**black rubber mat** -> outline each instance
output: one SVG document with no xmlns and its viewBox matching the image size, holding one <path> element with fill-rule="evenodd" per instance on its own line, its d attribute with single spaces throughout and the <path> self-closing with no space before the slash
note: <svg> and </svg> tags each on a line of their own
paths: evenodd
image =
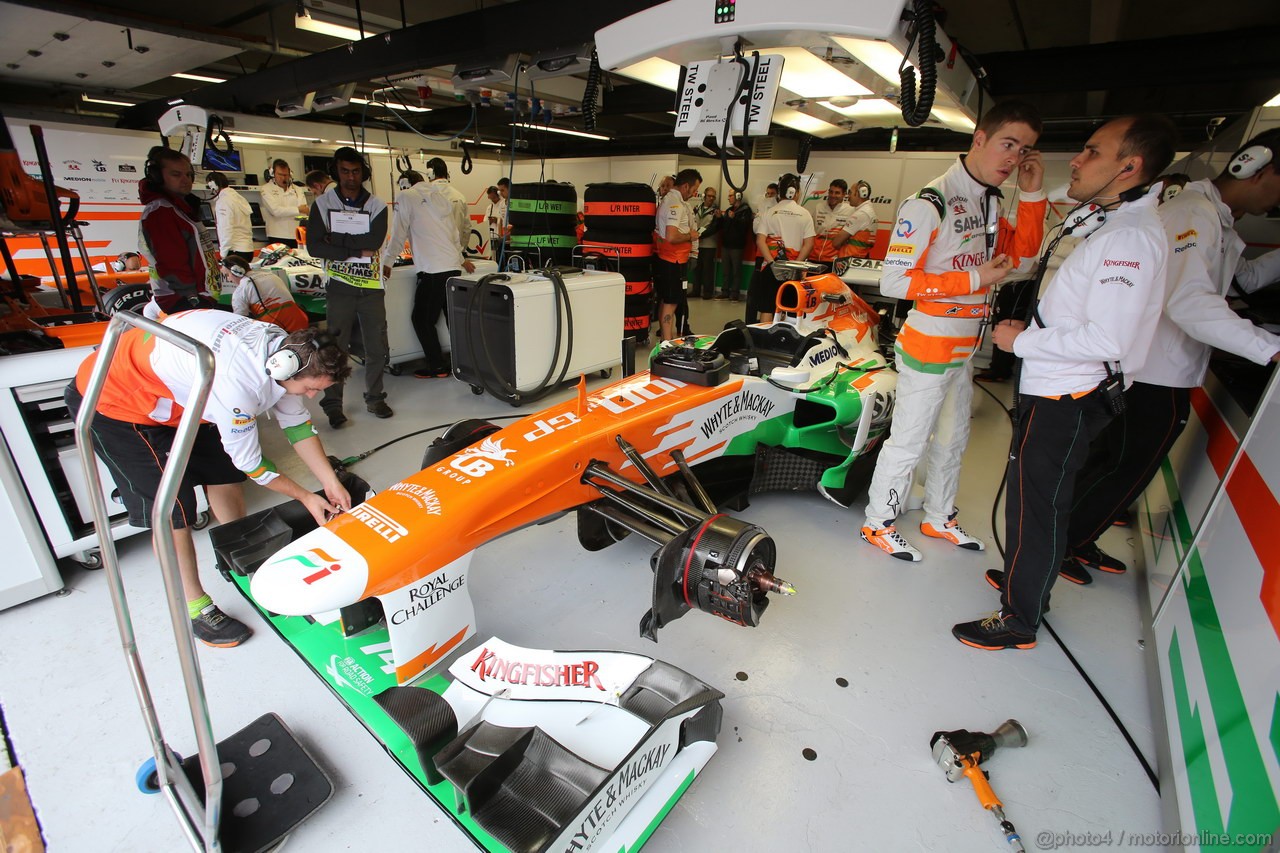
<svg viewBox="0 0 1280 853">
<path fill-rule="evenodd" d="M 277 715 L 269 712 L 216 745 L 223 775 L 222 810 L 219 836 L 224 853 L 259 853 L 271 848 L 328 800 L 333 794 L 333 783 Z M 198 754 L 183 760 L 182 767 L 200 798 L 205 794 Z"/>
<path fill-rule="evenodd" d="M 424 773 L 429 784 L 437 784 L 444 780 L 436 765 L 436 754 L 458 735 L 458 724 L 455 712 L 441 695 L 433 691 L 417 687 L 395 686 L 376 694 L 373 699 L 409 737 L 415 748 Z"/>
<path fill-rule="evenodd" d="M 442 774 L 462 792 L 476 822 L 514 853 L 531 853 L 542 850 L 561 833 L 567 822 L 576 816 L 596 788 L 607 778 L 609 772 L 576 756 L 538 728 L 508 728 L 482 722 L 460 735 L 437 755 L 436 762 Z"/>
</svg>

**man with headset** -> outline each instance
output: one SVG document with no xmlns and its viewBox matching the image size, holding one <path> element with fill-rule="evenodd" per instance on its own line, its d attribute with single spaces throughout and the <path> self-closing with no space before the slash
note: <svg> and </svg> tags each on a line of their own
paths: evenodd
<svg viewBox="0 0 1280 853">
<path fill-rule="evenodd" d="M 144 170 L 144 177 L 139 183 L 139 198 L 143 206 L 139 222 L 139 249 L 147 255 L 152 296 L 146 314 L 152 317 L 193 308 L 215 307 L 220 289 L 220 276 L 216 259 L 217 236 L 204 226 L 198 217 L 199 199 L 191 193 L 194 171 L 190 160 L 179 151 L 162 146 L 155 146 L 149 151 Z"/>
<path fill-rule="evenodd" d="M 251 629 L 216 606 L 201 584 L 191 526 L 196 514 L 195 485 L 203 485 L 214 516 L 221 524 L 244 516 L 245 506 L 240 485 L 246 478 L 304 504 L 319 525 L 340 510 L 350 509 L 351 499 L 332 468 L 303 400 L 344 379 L 350 371 L 346 355 L 329 336 L 310 329 L 287 334 L 277 326 L 214 310 L 193 310 L 168 316 L 163 325 L 207 345 L 216 360 L 212 385 L 171 518 L 179 570 L 195 637 L 211 647 L 235 647 L 249 638 Z M 92 427 L 95 451 L 110 471 L 134 526 L 150 528 L 152 508 L 185 402 L 198 379 L 191 354 L 138 328 L 125 330 L 107 374 Z M 268 413 L 276 420 L 298 455 L 322 485 L 324 496 L 316 495 L 282 473 L 261 452 L 257 418 Z M 85 359 L 64 395 L 74 417 L 78 411 L 98 354 L 96 350 Z"/>
<path fill-rule="evenodd" d="M 846 201 L 848 193 L 848 184 L 844 179 L 836 178 L 830 182 L 825 199 L 820 201 L 812 212 L 816 235 L 813 249 L 809 260 L 823 264 L 829 272 L 836 258 L 843 255 L 843 249 L 851 235 L 846 229 L 854 210 Z"/>
<path fill-rule="evenodd" d="M 394 413 L 385 401 L 384 374 L 389 350 L 381 253 L 388 234 L 388 210 L 386 204 L 362 186 L 370 176 L 369 167 L 358 151 L 346 145 L 336 150 L 331 162 L 331 175 L 336 182 L 312 203 L 305 247 L 312 256 L 323 260 L 326 277 L 327 327 L 344 350 L 358 318 L 364 345 L 365 399 L 367 411 L 379 418 L 390 418 Z M 332 428 L 340 428 L 348 421 L 343 409 L 343 382 L 337 382 L 325 390 L 321 405 Z"/>
<path fill-rule="evenodd" d="M 1176 134 L 1172 122 L 1160 115 L 1115 118 L 1098 129 L 1072 161 L 1068 196 L 1082 204 L 1066 216 L 1062 234 L 1083 238 L 1060 266 L 1033 314 L 1034 324 L 1009 319 L 992 328 L 993 344 L 1022 358 L 1015 427 L 1006 474 L 1006 545 L 1004 569 L 987 571 L 987 582 L 1001 591 L 1000 608 L 986 618 L 955 625 L 951 632 L 963 644 L 987 650 L 1034 648 L 1037 631 L 1064 558 L 1077 474 L 1084 467 L 1092 439 L 1124 408 L 1125 377 L 1138 373 L 1153 354 L 1151 346 L 1163 299 L 1169 248 L 1156 208 L 1160 189 L 1147 187 L 1173 159 Z"/>
<path fill-rule="evenodd" d="M 855 185 L 852 195 L 857 204 L 853 207 L 853 212 L 843 230 L 845 235 L 837 245 L 843 249 L 839 257 L 868 258 L 875 243 L 878 226 L 878 218 L 872 198 L 872 187 L 866 180 L 858 180 Z"/>
<path fill-rule="evenodd" d="M 391 251 L 398 251 L 408 237 L 416 273 L 417 285 L 411 318 L 415 332 L 422 347 L 426 365 L 414 372 L 417 378 L 441 378 L 450 376 L 450 368 L 444 355 L 436 328 L 437 321 L 446 302 L 448 280 L 461 274 L 462 269 L 473 273 L 475 266 L 462 256 L 470 236 L 471 226 L 466 198 L 450 182 L 447 166 L 442 158 L 434 157 L 426 165 L 427 178 L 402 193 L 397 200 L 390 243 Z M 391 272 L 390 265 L 383 265 L 383 276 L 389 279 Z"/>
<path fill-rule="evenodd" d="M 299 247 L 296 238 L 299 219 L 308 213 L 303 189 L 294 185 L 288 163 L 281 158 L 272 161 L 272 180 L 262 188 L 260 195 L 262 202 L 267 243 L 283 243 L 293 250 Z"/>
<path fill-rule="evenodd" d="M 287 332 L 299 331 L 308 327 L 310 321 L 305 312 L 297 304 L 285 283 L 274 271 L 261 268 L 253 269 L 248 257 L 233 253 L 222 259 L 222 266 L 231 284 L 233 313 L 278 325 Z"/>
<path fill-rule="evenodd" d="M 1090 583 L 1089 569 L 1116 574 L 1126 571 L 1125 564 L 1102 551 L 1095 542 L 1117 516 L 1130 506 L 1151 482 L 1168 451 L 1186 426 L 1192 390 L 1203 383 L 1212 346 L 1260 364 L 1280 360 L 1280 338 L 1233 312 L 1224 298 L 1232 285 L 1248 294 L 1280 279 L 1280 249 L 1247 261 L 1242 255 L 1246 245 L 1233 226 L 1244 215 L 1262 215 L 1280 204 L 1280 130 L 1271 130 L 1247 142 L 1216 178 L 1190 182 L 1156 209 L 1172 252 L 1169 257 L 1164 310 L 1157 324 L 1150 356 L 1126 392 L 1126 409 L 1095 441 L 1088 467 L 1078 477 L 1068 536 L 1068 559 L 1061 576 L 1078 583 Z"/>
<path fill-rule="evenodd" d="M 883 296 L 915 300 L 895 343 L 898 384 L 892 432 L 877 460 L 860 535 L 863 540 L 897 559 L 920 561 L 923 556 L 895 528 L 896 517 L 905 510 L 913 473 L 921 457 L 927 455 L 922 534 L 968 550 L 983 551 L 984 543 L 960 528 L 956 500 L 962 456 L 968 440 L 972 392 L 972 355 L 976 350 L 986 309 L 986 292 L 1017 264 L 1032 262 L 1040 247 L 1046 202 L 1042 188 L 1043 164 L 1034 147 L 1042 127 L 1038 112 L 1029 104 L 1007 100 L 989 109 L 976 127 L 969 151 L 933 182 L 899 207 L 879 286 Z M 1002 215 L 1000 186 L 1014 176 L 1020 192 L 1016 228 Z"/>
<path fill-rule="evenodd" d="M 816 234 L 813 216 L 799 204 L 800 180 L 798 175 L 787 173 L 780 178 L 777 185 L 778 201 L 762 214 L 756 237 L 758 250 L 763 263 L 758 275 L 754 277 L 748 297 L 748 310 L 756 311 L 758 322 L 767 323 L 773 320 L 777 297 L 781 284 L 773 274 L 769 264 L 774 260 L 808 260 L 814 247 Z"/>
</svg>

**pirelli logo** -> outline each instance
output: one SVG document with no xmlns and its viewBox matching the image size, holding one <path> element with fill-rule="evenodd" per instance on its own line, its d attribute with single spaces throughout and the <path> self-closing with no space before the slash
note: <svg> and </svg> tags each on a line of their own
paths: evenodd
<svg viewBox="0 0 1280 853">
<path fill-rule="evenodd" d="M 1175 241 L 1182 241 L 1186 239 L 1197 237 L 1199 233 L 1194 229 L 1190 229 L 1175 236 Z"/>
<path fill-rule="evenodd" d="M 886 256 L 892 255 L 911 256 L 915 254 L 916 246 L 909 244 L 892 244 L 887 248 Z"/>
</svg>

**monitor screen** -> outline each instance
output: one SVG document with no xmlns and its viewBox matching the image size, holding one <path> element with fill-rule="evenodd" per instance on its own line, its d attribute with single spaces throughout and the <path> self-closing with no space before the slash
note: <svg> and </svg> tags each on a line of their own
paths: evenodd
<svg viewBox="0 0 1280 853">
<path fill-rule="evenodd" d="M 220 151 L 207 146 L 204 151 L 201 165 L 203 169 L 227 172 L 242 172 L 241 152 L 235 151 Z"/>
<path fill-rule="evenodd" d="M 203 224 L 210 227 L 214 226 L 216 221 L 215 216 L 210 203 L 206 201 L 200 203 L 200 208 L 198 214 Z"/>
<path fill-rule="evenodd" d="M 251 212 L 251 224 L 255 226 L 265 226 L 259 203 L 255 202 L 250 202 Z"/>
<path fill-rule="evenodd" d="M 321 170 L 328 174 L 331 164 L 331 157 L 320 155 L 304 155 L 304 173 L 316 170 Z"/>
</svg>

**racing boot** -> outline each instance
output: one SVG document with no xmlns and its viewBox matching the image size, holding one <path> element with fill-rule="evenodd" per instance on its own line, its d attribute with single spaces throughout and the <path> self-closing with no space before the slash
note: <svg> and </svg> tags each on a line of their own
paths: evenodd
<svg viewBox="0 0 1280 853">
<path fill-rule="evenodd" d="M 928 519 L 921 523 L 920 530 L 924 535 L 948 541 L 960 548 L 968 550 L 981 551 L 985 550 L 985 546 L 982 540 L 968 534 L 960 527 L 956 518 L 957 512 L 954 508 L 952 513 L 944 522 L 936 523 Z"/>
<path fill-rule="evenodd" d="M 1127 570 L 1126 565 L 1117 559 L 1103 552 L 1094 542 L 1088 545 L 1071 549 L 1068 555 L 1069 559 L 1073 559 L 1086 568 L 1113 574 L 1124 574 Z"/>
<path fill-rule="evenodd" d="M 912 546 L 898 533 L 892 524 L 884 524 L 868 519 L 861 528 L 860 535 L 864 541 L 880 549 L 895 558 L 908 561 L 917 562 L 922 560 L 922 554 Z"/>
<path fill-rule="evenodd" d="M 253 632 L 248 626 L 236 619 L 225 614 L 219 607 L 211 603 L 202 609 L 197 617 L 192 619 L 192 629 L 194 637 L 209 646 L 219 648 L 228 648 L 238 646 L 251 637 Z"/>
</svg>

